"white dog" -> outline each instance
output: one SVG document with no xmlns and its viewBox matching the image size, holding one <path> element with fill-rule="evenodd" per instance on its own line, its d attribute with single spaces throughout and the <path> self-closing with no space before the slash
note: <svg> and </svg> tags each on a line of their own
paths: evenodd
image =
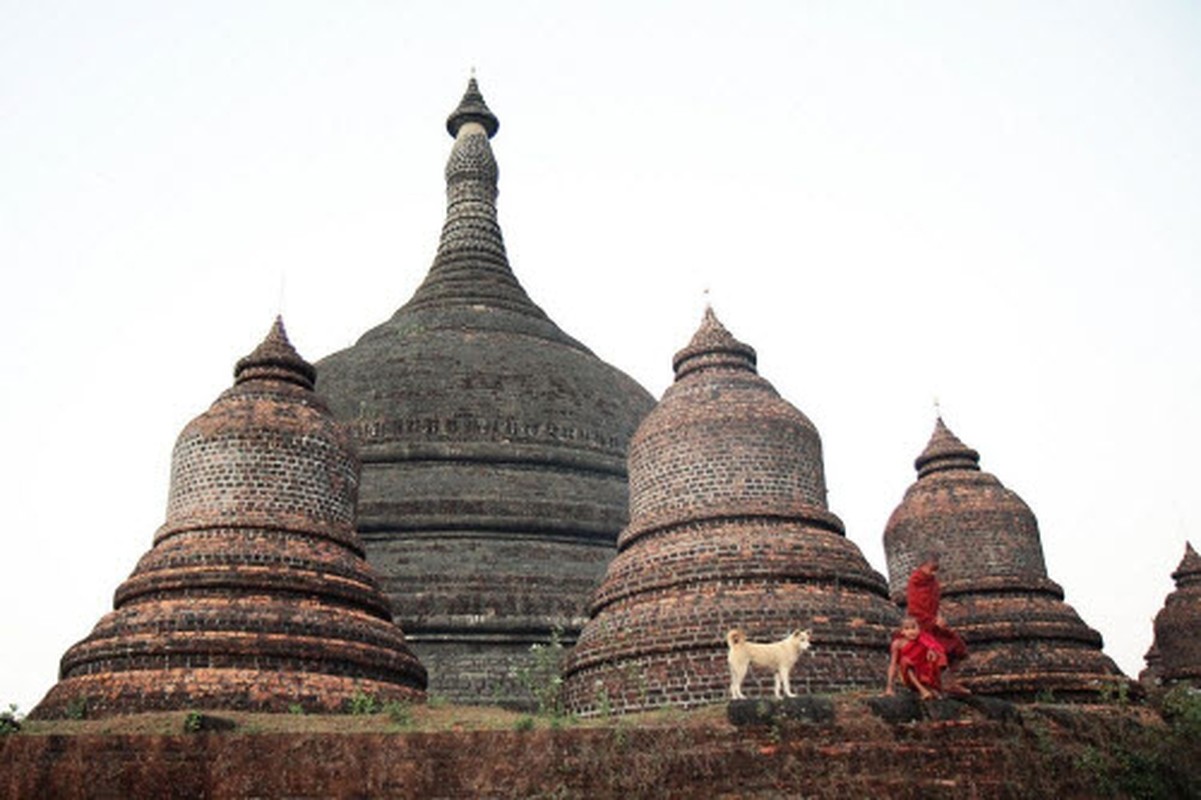
<svg viewBox="0 0 1201 800">
<path fill-rule="evenodd" d="M 744 633 L 736 628 L 727 633 L 728 657 L 731 673 L 730 693 L 734 699 L 745 699 L 741 686 L 750 665 L 771 669 L 775 672 L 774 689 L 776 699 L 781 698 L 781 689 L 787 697 L 796 697 L 790 686 L 790 672 L 801 654 L 810 648 L 810 630 L 797 630 L 781 640 L 769 643 L 755 643 L 747 641 Z"/>
</svg>

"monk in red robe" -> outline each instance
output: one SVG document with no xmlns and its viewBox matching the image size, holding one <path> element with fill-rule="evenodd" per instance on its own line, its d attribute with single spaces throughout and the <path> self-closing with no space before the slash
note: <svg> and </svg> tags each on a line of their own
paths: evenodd
<svg viewBox="0 0 1201 800">
<path fill-rule="evenodd" d="M 939 643 L 948 660 L 948 673 L 946 677 L 946 687 L 949 694 L 971 694 L 954 676 L 955 667 L 968 655 L 966 644 L 960 636 L 948 626 L 939 612 L 941 589 L 937 576 L 940 560 L 938 553 L 931 552 L 926 555 L 910 577 L 907 588 L 907 613 L 916 620 L 922 632 L 930 635 Z"/>
<path fill-rule="evenodd" d="M 899 675 L 903 684 L 916 691 L 923 700 L 935 697 L 942 691 L 941 674 L 947 663 L 946 654 L 939 642 L 930 634 L 922 631 L 916 619 L 908 615 L 903 621 L 899 632 L 895 633 L 890 648 L 890 663 L 887 676 L 886 695 L 893 695 L 895 679 Z"/>
</svg>

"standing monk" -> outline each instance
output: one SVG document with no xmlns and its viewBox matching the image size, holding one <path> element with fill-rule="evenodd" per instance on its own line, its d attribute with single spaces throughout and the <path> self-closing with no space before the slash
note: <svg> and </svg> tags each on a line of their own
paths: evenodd
<svg viewBox="0 0 1201 800">
<path fill-rule="evenodd" d="M 910 577 L 907 588 L 907 614 L 917 620 L 922 632 L 930 634 L 942 647 L 946 654 L 948 666 L 944 681 L 945 690 L 951 694 L 971 694 L 958 680 L 955 670 L 968 653 L 966 645 L 961 637 L 948 626 L 939 612 L 941 589 L 936 575 L 939 568 L 940 557 L 938 553 L 932 551 L 925 554 L 921 562 Z"/>
</svg>

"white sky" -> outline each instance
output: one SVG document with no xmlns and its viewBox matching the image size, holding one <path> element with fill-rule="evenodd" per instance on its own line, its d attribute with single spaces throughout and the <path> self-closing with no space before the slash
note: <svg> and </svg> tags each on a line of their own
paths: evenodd
<svg viewBox="0 0 1201 800">
<path fill-rule="evenodd" d="M 1187 538 L 1201 545 L 1201 363 L 1198 356 L 1201 275 L 1201 11 L 1192 2 L 770 2 L 724 3 L 73 2 L 0 0 L 0 431 L 6 456 L 0 461 L 0 704 L 30 709 L 55 681 L 59 656 L 93 627 L 164 519 L 171 447 L 178 432 L 230 384 L 234 362 L 260 342 L 281 306 L 292 341 L 311 362 L 348 345 L 410 297 L 434 255 L 444 210 L 443 167 L 452 142 L 443 129 L 473 67 L 502 128 L 493 143 L 501 168 L 500 217 L 514 270 L 532 297 L 566 330 L 659 396 L 671 380 L 670 359 L 699 325 L 706 287 L 725 326 L 759 351 L 761 373 L 813 420 L 824 438 L 830 505 L 877 570 L 885 571 L 881 533 L 933 428 L 935 396 L 949 425 L 1038 515 L 1050 574 L 1127 674 L 1136 675 Z"/>
</svg>

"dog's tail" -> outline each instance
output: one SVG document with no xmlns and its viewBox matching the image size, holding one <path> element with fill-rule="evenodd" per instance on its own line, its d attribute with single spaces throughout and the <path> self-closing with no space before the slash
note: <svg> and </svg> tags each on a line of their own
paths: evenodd
<svg viewBox="0 0 1201 800">
<path fill-rule="evenodd" d="M 742 643 L 746 640 L 745 634 L 739 628 L 735 628 L 728 631 L 726 638 L 728 645 L 732 647 Z"/>
</svg>

